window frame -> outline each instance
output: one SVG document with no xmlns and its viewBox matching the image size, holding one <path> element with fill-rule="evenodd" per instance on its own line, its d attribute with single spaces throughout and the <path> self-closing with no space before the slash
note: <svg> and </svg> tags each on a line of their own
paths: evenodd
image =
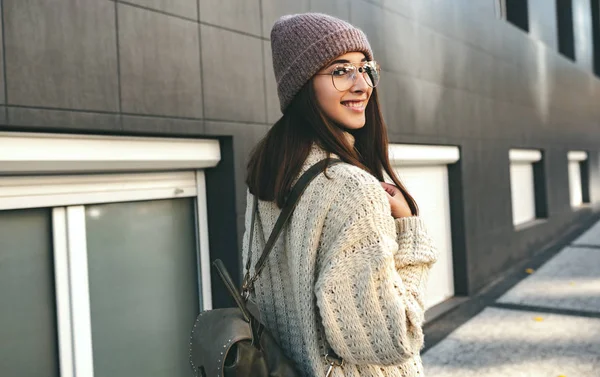
<svg viewBox="0 0 600 377">
<path fill-rule="evenodd" d="M 94 376 L 93 362 L 84 204 L 124 202 L 195 197 L 198 282 L 200 311 L 212 308 L 212 304 L 205 174 L 204 169 L 216 166 L 221 158 L 219 140 L 109 136 L 96 136 L 0 132 L 0 202 L 0 210 L 52 207 L 54 271 L 60 367 L 62 377 Z"/>
<path fill-rule="evenodd" d="M 529 0 L 500 0 L 503 2 L 501 6 L 504 11 L 504 17 L 509 23 L 522 31 L 526 33 L 530 33 L 530 25 L 529 4 Z"/>
<path fill-rule="evenodd" d="M 533 225 L 546 218 L 545 192 L 545 180 L 543 174 L 543 154 L 542 150 L 532 149 L 513 148 L 509 150 L 509 164 L 510 186 L 512 225 L 516 230 L 520 230 L 529 226 Z M 515 217 L 515 178 L 513 175 L 513 167 L 526 166 L 531 169 L 531 191 L 533 195 L 533 217 L 523 221 L 516 222 Z"/>
<path fill-rule="evenodd" d="M 555 3 L 557 27 L 556 33 L 557 37 L 558 50 L 560 54 L 573 61 L 576 61 L 575 40 L 575 34 L 573 18 L 573 5 L 572 0 L 555 0 Z"/>
<path fill-rule="evenodd" d="M 451 280 L 445 287 L 450 289 L 442 292 L 437 290 L 438 286 L 434 283 L 427 292 L 426 305 L 426 321 L 430 321 L 450 308 L 456 303 L 453 299 L 464 294 L 462 279 L 466 276 L 462 271 L 465 266 L 462 257 L 465 251 L 464 244 L 464 228 L 461 224 L 463 202 L 462 197 L 458 195 L 461 189 L 460 167 L 457 167 L 460 160 L 460 147 L 447 145 L 395 144 L 391 143 L 388 148 L 391 167 L 397 172 L 402 182 L 403 176 L 401 169 L 408 169 L 404 172 L 410 174 L 410 170 L 426 169 L 427 174 L 431 173 L 432 168 L 443 170 L 443 179 L 446 183 L 446 187 L 435 186 L 443 190 L 442 196 L 447 200 L 448 217 L 444 219 L 444 227 L 447 232 L 443 238 L 435 237 L 437 241 L 442 243 L 438 245 L 445 255 L 440 256 L 440 264 L 435 266 L 437 283 L 442 276 Z"/>
<path fill-rule="evenodd" d="M 567 167 L 568 171 L 569 189 L 569 202 L 570 206 L 574 211 L 585 207 L 585 205 L 589 203 L 589 197 L 586 197 L 586 174 L 587 162 L 589 157 L 587 151 L 569 151 L 567 154 L 568 165 Z M 580 191 L 578 195 L 581 199 L 582 202 L 574 203 L 574 198 L 575 194 L 573 191 L 574 184 Z M 574 177 L 571 172 L 571 164 L 577 164 L 578 175 Z M 579 182 L 572 182 L 573 179 L 577 179 Z"/>
</svg>

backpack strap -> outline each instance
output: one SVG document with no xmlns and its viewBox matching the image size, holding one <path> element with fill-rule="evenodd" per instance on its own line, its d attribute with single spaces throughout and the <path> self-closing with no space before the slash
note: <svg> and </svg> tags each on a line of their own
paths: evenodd
<svg viewBox="0 0 600 377">
<path fill-rule="evenodd" d="M 253 195 L 253 206 L 251 218 L 251 225 L 249 239 L 247 260 L 245 268 L 245 275 L 243 279 L 242 286 L 242 294 L 246 300 L 248 298 L 250 289 L 246 287 L 248 282 L 250 278 L 251 259 L 253 241 L 255 225 L 256 217 L 257 212 L 258 214 L 258 197 L 255 195 Z"/>
</svg>

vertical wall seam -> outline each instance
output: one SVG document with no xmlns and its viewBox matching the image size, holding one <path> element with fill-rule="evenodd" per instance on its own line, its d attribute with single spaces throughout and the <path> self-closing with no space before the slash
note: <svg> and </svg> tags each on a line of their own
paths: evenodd
<svg viewBox="0 0 600 377">
<path fill-rule="evenodd" d="M 7 53 L 6 48 L 6 43 L 5 20 L 6 20 L 5 16 L 5 12 L 4 3 L 0 0 L 0 7 L 2 26 L 2 38 L 3 68 L 4 90 L 4 105 L 8 105 L 8 97 L 7 74 L 7 70 L 6 57 Z M 6 123 L 10 125 L 9 118 L 9 112 L 7 106 L 5 109 L 5 115 Z"/>
<path fill-rule="evenodd" d="M 122 93 L 121 70 L 120 43 L 119 13 L 118 10 L 118 3 L 119 2 L 115 1 L 115 16 L 116 48 L 117 64 L 117 68 L 118 100 L 118 114 L 119 129 L 123 131 L 122 110 Z"/>
<path fill-rule="evenodd" d="M 268 63 L 265 59 L 265 49 L 264 42 L 266 42 L 262 39 L 260 40 L 261 46 L 261 59 L 263 62 L 262 66 L 263 78 L 263 91 L 264 101 L 265 123 L 270 125 L 269 117 L 268 102 L 267 79 L 266 80 L 267 71 L 265 67 Z M 263 28 L 263 11 L 262 0 L 259 0 L 259 7 L 260 23 L 261 31 Z"/>
<path fill-rule="evenodd" d="M 203 73 L 203 68 L 202 47 L 203 49 L 202 40 L 202 35 L 201 28 L 202 26 L 200 22 L 200 0 L 197 0 L 197 22 L 198 44 L 199 62 L 201 86 L 200 91 L 201 95 L 202 113 L 203 126 L 202 132 L 206 132 L 206 125 L 204 121 L 206 117 L 206 106 L 205 93 L 204 89 L 206 82 L 205 84 Z"/>
</svg>

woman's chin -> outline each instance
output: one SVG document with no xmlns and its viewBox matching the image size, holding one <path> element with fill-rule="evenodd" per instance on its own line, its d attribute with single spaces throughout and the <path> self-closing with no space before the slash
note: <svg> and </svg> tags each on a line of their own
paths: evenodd
<svg viewBox="0 0 600 377">
<path fill-rule="evenodd" d="M 341 124 L 343 128 L 347 129 L 348 130 L 355 130 L 363 128 L 365 124 L 365 122 L 355 122 L 349 123 L 351 122 L 346 122 Z"/>
<path fill-rule="evenodd" d="M 364 127 L 366 120 L 364 116 L 356 116 L 358 117 L 353 117 L 349 119 L 346 116 L 345 119 L 339 119 L 335 120 L 335 124 L 336 123 L 341 127 L 348 130 L 355 130 Z"/>
</svg>

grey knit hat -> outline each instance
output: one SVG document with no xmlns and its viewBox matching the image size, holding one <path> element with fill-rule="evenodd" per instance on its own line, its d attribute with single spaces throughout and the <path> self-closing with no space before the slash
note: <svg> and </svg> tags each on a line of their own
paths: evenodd
<svg viewBox="0 0 600 377">
<path fill-rule="evenodd" d="M 276 21 L 271 31 L 271 42 L 273 62 L 281 111 L 285 110 L 306 82 L 326 64 L 338 56 L 350 52 L 363 52 L 369 61 L 373 59 L 372 51 L 366 36 L 361 30 L 342 20 L 328 15 L 317 13 L 306 13 L 283 16 Z"/>
</svg>

